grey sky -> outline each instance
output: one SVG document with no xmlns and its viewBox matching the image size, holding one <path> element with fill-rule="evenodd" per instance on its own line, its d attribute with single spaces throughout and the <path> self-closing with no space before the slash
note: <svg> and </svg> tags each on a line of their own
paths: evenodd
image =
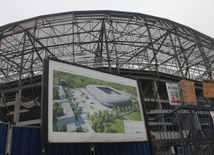
<svg viewBox="0 0 214 155">
<path fill-rule="evenodd" d="M 214 38 L 214 13 L 213 9 L 214 7 L 214 0 L 1 0 L 0 19 L 0 26 L 10 23 L 42 15 L 56 13 L 72 11 L 83 10 L 113 10 L 122 11 L 137 12 L 164 18 L 171 20 L 190 27 L 211 37 Z"/>
</svg>

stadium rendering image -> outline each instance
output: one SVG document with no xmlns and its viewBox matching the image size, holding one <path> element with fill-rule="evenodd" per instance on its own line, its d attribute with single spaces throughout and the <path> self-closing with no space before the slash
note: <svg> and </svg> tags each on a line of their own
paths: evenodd
<svg viewBox="0 0 214 155">
<path fill-rule="evenodd" d="M 10 129 L 19 126 L 32 126 L 40 128 L 42 120 L 41 116 L 42 102 L 42 87 L 43 63 L 45 58 L 50 58 L 94 69 L 100 71 L 127 77 L 139 80 L 142 88 L 143 108 L 144 106 L 149 138 L 149 145 L 152 154 L 198 154 L 211 155 L 214 151 L 214 136 L 213 121 L 211 116 L 213 109 L 213 99 L 203 97 L 203 86 L 202 82 L 206 80 L 210 81 L 213 80 L 214 63 L 214 39 L 188 27 L 170 20 L 138 13 L 114 11 L 75 11 L 71 12 L 41 16 L 10 24 L 0 27 L 0 122 L 7 123 Z M 182 80 L 186 80 L 194 82 L 196 96 L 197 102 L 191 105 L 184 102 L 180 105 L 170 105 L 167 94 L 166 83 L 178 83 Z M 8 126 L 8 132 L 9 138 L 5 136 L 5 142 L 9 143 L 13 143 L 12 137 L 14 130 L 9 130 Z M 5 152 L 13 152 L 13 146 L 5 146 Z"/>
<path fill-rule="evenodd" d="M 127 95 L 119 93 L 116 89 L 115 91 L 114 89 L 109 87 L 103 86 L 88 85 L 86 88 L 91 95 L 93 96 L 104 105 L 106 105 L 108 107 L 112 107 L 120 105 L 124 105 L 131 104 L 132 102 L 131 98 Z"/>
</svg>

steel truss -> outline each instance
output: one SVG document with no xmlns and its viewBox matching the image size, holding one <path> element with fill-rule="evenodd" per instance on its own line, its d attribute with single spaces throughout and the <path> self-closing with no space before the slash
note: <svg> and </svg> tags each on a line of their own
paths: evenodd
<svg viewBox="0 0 214 155">
<path fill-rule="evenodd" d="M 53 57 L 75 63 L 91 67 L 108 67 L 110 72 L 112 67 L 119 69 L 123 68 L 138 70 L 155 70 L 155 66 L 158 65 L 158 71 L 179 76 L 196 80 L 207 79 L 212 78 L 214 65 L 214 45 L 214 40 L 190 28 L 168 20 L 137 13 L 133 13 L 112 11 L 85 11 L 83 12 L 73 12 L 43 16 L 38 17 L 15 23 L 10 24 L 0 27 L 0 82 L 4 83 L 16 80 L 23 79 L 32 75 L 38 75 L 42 73 L 43 59 L 47 57 Z"/>
<path fill-rule="evenodd" d="M 17 125 L 40 125 L 41 121 L 41 77 L 43 69 L 43 60 L 48 57 L 54 58 L 93 68 L 103 69 L 105 71 L 112 72 L 124 75 L 135 76 L 143 80 L 145 94 L 144 99 L 147 109 L 147 114 L 150 118 L 154 109 L 164 109 L 163 107 L 168 101 L 165 96 L 167 93 L 161 90 L 166 82 L 173 81 L 177 82 L 181 79 L 189 79 L 197 81 L 197 93 L 200 97 L 202 90 L 201 86 L 198 82 L 207 79 L 213 79 L 214 63 L 214 39 L 183 25 L 171 21 L 166 19 L 136 13 L 113 11 L 78 11 L 65 13 L 41 16 L 26 20 L 10 24 L 0 27 L 0 121 L 10 122 Z M 198 141 L 192 139 L 191 142 L 195 142 L 194 147 L 199 146 Z M 154 148 L 160 146 L 154 143 L 159 140 L 152 140 Z M 149 126 L 151 127 L 153 122 L 149 120 Z M 208 146 L 212 145 L 207 145 L 208 151 L 213 150 Z M 161 134 L 162 129 L 155 132 Z M 166 146 L 160 148 L 163 152 Z M 171 147 L 167 142 L 167 148 Z M 185 151 L 186 147 L 180 147 Z M 164 123 L 161 118 L 159 122 Z"/>
</svg>

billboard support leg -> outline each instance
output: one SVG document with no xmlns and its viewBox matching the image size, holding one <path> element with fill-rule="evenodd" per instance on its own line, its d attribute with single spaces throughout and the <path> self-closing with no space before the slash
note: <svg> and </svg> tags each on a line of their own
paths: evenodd
<svg viewBox="0 0 214 155">
<path fill-rule="evenodd" d="M 95 145 L 93 144 L 91 145 L 90 146 L 90 155 L 95 155 Z"/>
</svg>

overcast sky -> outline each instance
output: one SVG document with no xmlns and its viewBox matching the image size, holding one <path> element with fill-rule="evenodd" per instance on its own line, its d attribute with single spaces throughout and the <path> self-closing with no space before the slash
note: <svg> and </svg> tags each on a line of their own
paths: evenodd
<svg viewBox="0 0 214 155">
<path fill-rule="evenodd" d="M 42 15 L 72 11 L 85 10 L 110 10 L 123 11 L 136 12 L 151 15 L 168 19 L 190 27 L 211 37 L 214 38 L 214 0 L 1 0 L 0 5 L 1 5 L 0 12 L 0 26 L 8 24 L 14 22 L 38 16 Z"/>
</svg>

